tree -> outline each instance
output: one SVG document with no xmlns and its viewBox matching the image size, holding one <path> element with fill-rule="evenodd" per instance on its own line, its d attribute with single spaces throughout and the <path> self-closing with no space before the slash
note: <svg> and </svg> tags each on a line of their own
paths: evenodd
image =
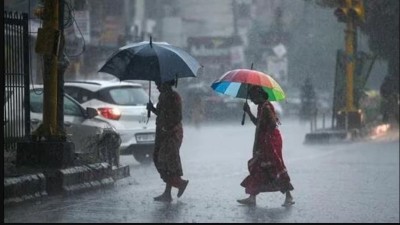
<svg viewBox="0 0 400 225">
<path fill-rule="evenodd" d="M 395 77 L 397 83 L 399 80 L 399 29 L 398 31 L 399 23 L 399 0 L 364 0 L 365 14 L 366 19 L 364 23 L 360 24 L 360 30 L 369 37 L 369 46 L 372 52 L 382 59 L 387 60 L 388 64 L 388 74 Z M 318 6 L 332 8 L 341 6 L 343 4 L 343 0 L 313 0 Z M 386 74 L 382 74 L 383 77 Z M 304 0 L 309 1 L 311 0 Z"/>
<path fill-rule="evenodd" d="M 361 26 L 361 30 L 369 36 L 369 47 L 373 52 L 388 61 L 388 74 L 397 77 L 397 83 L 399 76 L 399 29 L 399 1 L 395 0 L 383 0 L 377 1 L 369 0 L 365 2 L 366 18 L 366 22 Z"/>
</svg>

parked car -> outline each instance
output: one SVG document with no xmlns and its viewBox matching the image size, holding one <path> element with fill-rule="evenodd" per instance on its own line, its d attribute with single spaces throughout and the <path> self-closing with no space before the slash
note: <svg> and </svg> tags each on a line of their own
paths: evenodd
<svg viewBox="0 0 400 225">
<path fill-rule="evenodd" d="M 82 154 L 89 153 L 90 150 L 88 144 L 97 141 L 100 136 L 106 131 L 113 129 L 112 125 L 100 118 L 97 110 L 89 107 L 85 108 L 70 96 L 66 93 L 64 96 L 64 126 L 67 136 L 75 145 L 75 154 Z M 22 88 L 6 90 L 7 96 L 3 111 L 6 112 L 4 128 L 5 139 L 19 139 L 24 138 L 24 126 L 22 125 L 22 121 L 24 113 L 24 97 Z M 43 116 L 43 85 L 35 84 L 30 87 L 30 131 L 32 132 L 36 130 L 42 122 Z"/>
<path fill-rule="evenodd" d="M 149 86 L 149 81 L 141 80 L 124 80 L 124 82 L 132 83 L 141 84 L 146 93 L 148 93 L 150 92 L 150 98 L 154 105 L 155 104 L 158 102 L 159 93 L 160 94 L 154 81 L 151 81 Z"/>
<path fill-rule="evenodd" d="M 141 163 L 147 163 L 152 162 L 152 156 L 154 148 L 155 134 L 155 116 L 153 113 L 148 119 L 147 114 L 146 105 L 149 99 L 148 95 L 141 84 L 130 82 L 111 81 L 99 80 L 89 80 L 85 81 L 67 81 L 64 85 L 64 90 L 81 104 L 85 107 L 92 107 L 97 109 L 100 115 L 99 118 L 109 123 L 114 127 L 121 137 L 120 154 L 122 155 L 133 154 L 134 158 Z"/>
</svg>

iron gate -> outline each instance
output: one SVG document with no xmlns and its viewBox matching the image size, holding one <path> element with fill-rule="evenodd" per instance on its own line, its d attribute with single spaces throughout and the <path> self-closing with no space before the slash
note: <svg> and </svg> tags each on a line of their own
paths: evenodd
<svg viewBox="0 0 400 225">
<path fill-rule="evenodd" d="M 28 18 L 28 13 L 6 12 L 5 10 L 4 15 L 4 73 L 4 98 L 4 112 L 3 116 L 4 126 L 4 150 L 11 150 L 16 149 L 17 142 L 29 136 L 30 132 L 30 118 L 29 79 L 30 64 L 29 55 L 29 41 Z"/>
</svg>

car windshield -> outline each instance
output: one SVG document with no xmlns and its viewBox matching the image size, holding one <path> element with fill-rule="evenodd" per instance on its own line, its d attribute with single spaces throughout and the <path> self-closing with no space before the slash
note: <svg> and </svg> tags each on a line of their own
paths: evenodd
<svg viewBox="0 0 400 225">
<path fill-rule="evenodd" d="M 109 90 L 109 94 L 114 102 L 119 105 L 145 105 L 148 101 L 148 96 L 144 90 L 143 88 L 135 87 L 124 87 L 122 88 L 117 88 L 111 89 Z"/>
<path fill-rule="evenodd" d="M 43 113 L 43 94 L 42 89 L 36 89 L 30 91 L 30 108 L 31 112 L 38 113 Z M 82 116 L 81 108 L 74 102 L 70 99 L 65 96 L 64 97 L 64 106 L 63 111 L 64 109 L 64 115 L 77 116 Z"/>
</svg>

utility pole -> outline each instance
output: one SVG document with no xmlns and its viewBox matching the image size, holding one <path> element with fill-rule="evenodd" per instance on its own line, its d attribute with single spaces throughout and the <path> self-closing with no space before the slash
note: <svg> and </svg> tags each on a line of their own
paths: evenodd
<svg viewBox="0 0 400 225">
<path fill-rule="evenodd" d="M 238 35 L 238 5 L 236 1 L 237 0 L 232 0 L 232 4 L 233 16 L 233 27 L 234 29 L 233 34 L 234 36 Z"/>
<path fill-rule="evenodd" d="M 36 167 L 41 166 L 45 168 L 49 167 L 54 168 L 61 168 L 73 165 L 74 144 L 70 141 L 66 141 L 66 135 L 64 131 L 63 120 L 63 74 L 70 62 L 63 56 L 63 28 L 64 18 L 63 14 L 64 8 L 64 0 L 42 0 L 43 5 L 35 10 L 35 14 L 43 20 L 43 27 L 38 29 L 38 35 L 35 49 L 36 53 L 43 55 L 44 66 L 43 77 L 43 116 L 42 123 L 32 134 L 32 139 L 17 144 L 17 165 L 31 166 L 32 165 Z"/>
<path fill-rule="evenodd" d="M 58 66 L 57 75 L 57 83 L 58 87 L 57 92 L 57 126 L 60 136 L 62 140 L 66 140 L 66 133 L 64 129 L 64 74 L 66 70 L 70 64 L 70 62 L 64 51 L 65 47 L 64 24 L 64 18 L 65 0 L 59 0 L 59 23 L 60 37 L 60 41 L 57 68 Z"/>
<path fill-rule="evenodd" d="M 354 44 L 356 28 L 354 25 L 354 18 L 350 17 L 347 21 L 346 25 L 345 38 L 346 65 L 346 111 L 349 112 L 351 111 L 355 111 L 354 102 L 354 91 L 353 86 L 354 88 L 353 80 L 355 65 L 355 57 Z M 346 0 L 346 7 L 351 9 L 352 5 L 352 0 Z"/>
<path fill-rule="evenodd" d="M 37 14 L 43 21 L 43 28 L 38 29 L 38 36 L 35 51 L 40 54 L 43 54 L 44 67 L 43 76 L 43 123 L 33 132 L 33 136 L 39 139 L 44 138 L 47 140 L 59 139 L 61 135 L 57 123 L 57 92 L 58 84 L 57 67 L 60 42 L 59 17 L 59 0 L 44 0 L 44 7 L 37 10 Z"/>
<path fill-rule="evenodd" d="M 352 123 L 353 119 L 360 120 L 360 116 L 358 111 L 354 105 L 354 75 L 356 63 L 356 45 L 357 25 L 364 22 L 365 14 L 364 8 L 362 0 L 345 0 L 343 5 L 335 10 L 334 13 L 337 17 L 339 22 L 343 22 L 346 23 L 345 38 L 345 60 L 346 64 L 345 68 L 346 82 L 346 102 L 344 110 L 346 113 L 346 123 L 345 125 L 348 129 L 348 123 Z"/>
</svg>

